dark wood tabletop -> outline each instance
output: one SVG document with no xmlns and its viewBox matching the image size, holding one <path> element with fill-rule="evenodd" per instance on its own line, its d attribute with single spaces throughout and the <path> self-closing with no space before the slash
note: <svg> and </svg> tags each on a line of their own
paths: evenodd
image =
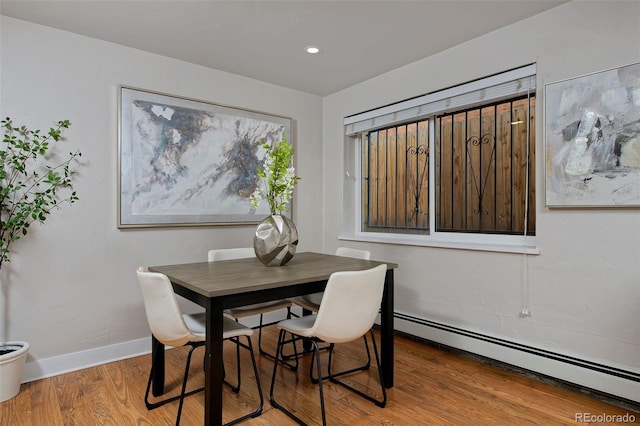
<svg viewBox="0 0 640 426">
<path fill-rule="evenodd" d="M 315 281 L 327 280 L 332 272 L 369 269 L 385 263 L 388 269 L 393 269 L 399 267 L 395 263 L 364 260 L 312 252 L 297 253 L 294 258 L 284 266 L 268 267 L 263 264 L 256 258 L 247 258 L 221 261 L 159 266 L 149 267 L 150 271 L 163 273 L 169 277 L 172 282 L 208 298 L 282 287 Z"/>
</svg>

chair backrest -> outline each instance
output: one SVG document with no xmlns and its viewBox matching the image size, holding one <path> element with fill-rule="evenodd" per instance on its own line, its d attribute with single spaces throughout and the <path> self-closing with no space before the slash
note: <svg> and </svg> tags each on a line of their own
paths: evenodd
<svg viewBox="0 0 640 426">
<path fill-rule="evenodd" d="M 370 260 L 371 253 L 367 250 L 363 250 L 345 247 L 338 247 L 336 250 L 335 255 L 340 256 L 356 258 L 366 260 Z"/>
<path fill-rule="evenodd" d="M 328 280 L 316 319 L 312 328 L 312 335 L 316 336 L 329 343 L 338 343 L 352 341 L 364 335 L 373 325 L 382 301 L 385 278 L 387 267 L 383 264 L 374 268 L 361 271 L 346 271 L 333 273 Z"/>
<path fill-rule="evenodd" d="M 179 307 L 170 281 L 166 275 L 159 273 L 149 272 L 145 267 L 139 267 L 137 271 L 137 276 L 142 292 L 147 320 L 152 333 L 161 342 L 166 345 L 177 347 L 182 346 L 192 340 L 193 335 L 185 324 L 181 311 Z"/>
<path fill-rule="evenodd" d="M 208 251 L 208 261 L 213 261 L 230 260 L 237 259 L 255 257 L 255 250 L 251 247 L 244 248 L 217 249 L 215 249 Z"/>
</svg>

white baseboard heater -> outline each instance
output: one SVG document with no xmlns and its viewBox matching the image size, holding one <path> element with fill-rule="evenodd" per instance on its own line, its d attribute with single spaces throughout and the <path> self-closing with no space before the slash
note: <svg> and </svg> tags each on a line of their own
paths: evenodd
<svg viewBox="0 0 640 426">
<path fill-rule="evenodd" d="M 633 403 L 640 403 L 640 373 L 546 350 L 496 337 L 401 313 L 394 313 L 395 330 L 446 346 L 502 362 L 545 376 L 582 387 L 591 389 Z"/>
</svg>

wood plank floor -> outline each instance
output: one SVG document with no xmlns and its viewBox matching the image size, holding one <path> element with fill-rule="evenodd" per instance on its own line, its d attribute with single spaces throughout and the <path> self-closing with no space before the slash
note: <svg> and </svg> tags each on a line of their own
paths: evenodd
<svg viewBox="0 0 640 426">
<path fill-rule="evenodd" d="M 606 403 L 586 395 L 529 378 L 397 335 L 396 340 L 395 387 L 388 392 L 389 401 L 386 408 L 380 408 L 337 385 L 326 384 L 325 391 L 329 425 L 573 425 L 584 423 L 576 415 L 634 415 L 636 424 L 640 424 L 640 413 Z M 143 398 L 150 365 L 150 354 L 24 384 L 18 396 L 0 404 L 0 425 L 15 426 L 90 425 L 173 425 L 177 410 L 177 402 L 147 412 Z M 280 368 L 277 391 L 280 399 L 311 424 L 318 424 L 320 418 L 317 386 L 311 385 L 308 378 L 309 356 L 302 358 L 299 374 Z M 224 420 L 228 421 L 253 409 L 257 402 L 257 391 L 247 353 L 243 351 L 241 392 L 237 395 L 225 388 Z M 265 398 L 263 415 L 243 423 L 249 425 L 288 425 L 295 424 L 281 412 L 272 408 L 267 400 L 273 363 L 265 357 L 258 357 L 260 378 Z M 170 394 L 178 392 L 186 351 L 181 348 L 167 351 L 167 389 Z M 186 426 L 203 424 L 203 393 L 186 398 L 181 424 Z M 347 367 L 365 359 L 361 341 L 353 344 L 340 345 L 336 352 L 336 368 Z M 201 348 L 194 355 L 189 388 L 204 385 Z M 377 377 L 372 370 L 350 380 L 379 394 Z M 225 364 L 229 380 L 235 378 L 234 349 L 230 343 L 225 344 Z M 276 333 L 272 326 L 265 330 L 265 347 L 274 347 Z M 613 422 L 597 424 L 621 424 Z"/>
</svg>

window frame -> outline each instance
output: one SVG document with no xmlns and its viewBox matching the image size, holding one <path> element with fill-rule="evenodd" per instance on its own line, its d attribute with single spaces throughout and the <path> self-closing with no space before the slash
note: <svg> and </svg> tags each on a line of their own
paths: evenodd
<svg viewBox="0 0 640 426">
<path fill-rule="evenodd" d="M 436 231 L 436 195 L 435 184 L 436 163 L 435 155 L 429 155 L 429 230 L 423 234 L 409 234 L 389 232 L 362 231 L 362 147 L 368 131 L 375 130 L 372 128 L 345 135 L 345 199 L 351 197 L 351 202 L 345 205 L 353 205 L 352 218 L 345 217 L 345 226 L 339 239 L 402 245 L 422 246 L 495 252 L 537 254 L 541 253 L 536 244 L 536 236 L 524 234 L 520 235 L 494 234 L 490 233 L 452 232 Z M 436 116 L 444 110 L 421 117 L 428 121 L 429 131 L 429 152 L 434 153 L 436 148 L 435 133 L 435 124 Z M 536 191 L 535 205 L 528 208 L 536 209 L 539 191 Z M 540 114 L 536 111 L 536 126 L 538 126 Z M 535 102 L 535 108 L 539 108 L 542 102 Z M 533 78 L 537 78 L 534 70 Z M 384 107 L 385 112 L 390 107 Z M 534 173 L 534 180 L 538 174 Z M 538 230 L 536 222 L 536 235 Z"/>
</svg>

